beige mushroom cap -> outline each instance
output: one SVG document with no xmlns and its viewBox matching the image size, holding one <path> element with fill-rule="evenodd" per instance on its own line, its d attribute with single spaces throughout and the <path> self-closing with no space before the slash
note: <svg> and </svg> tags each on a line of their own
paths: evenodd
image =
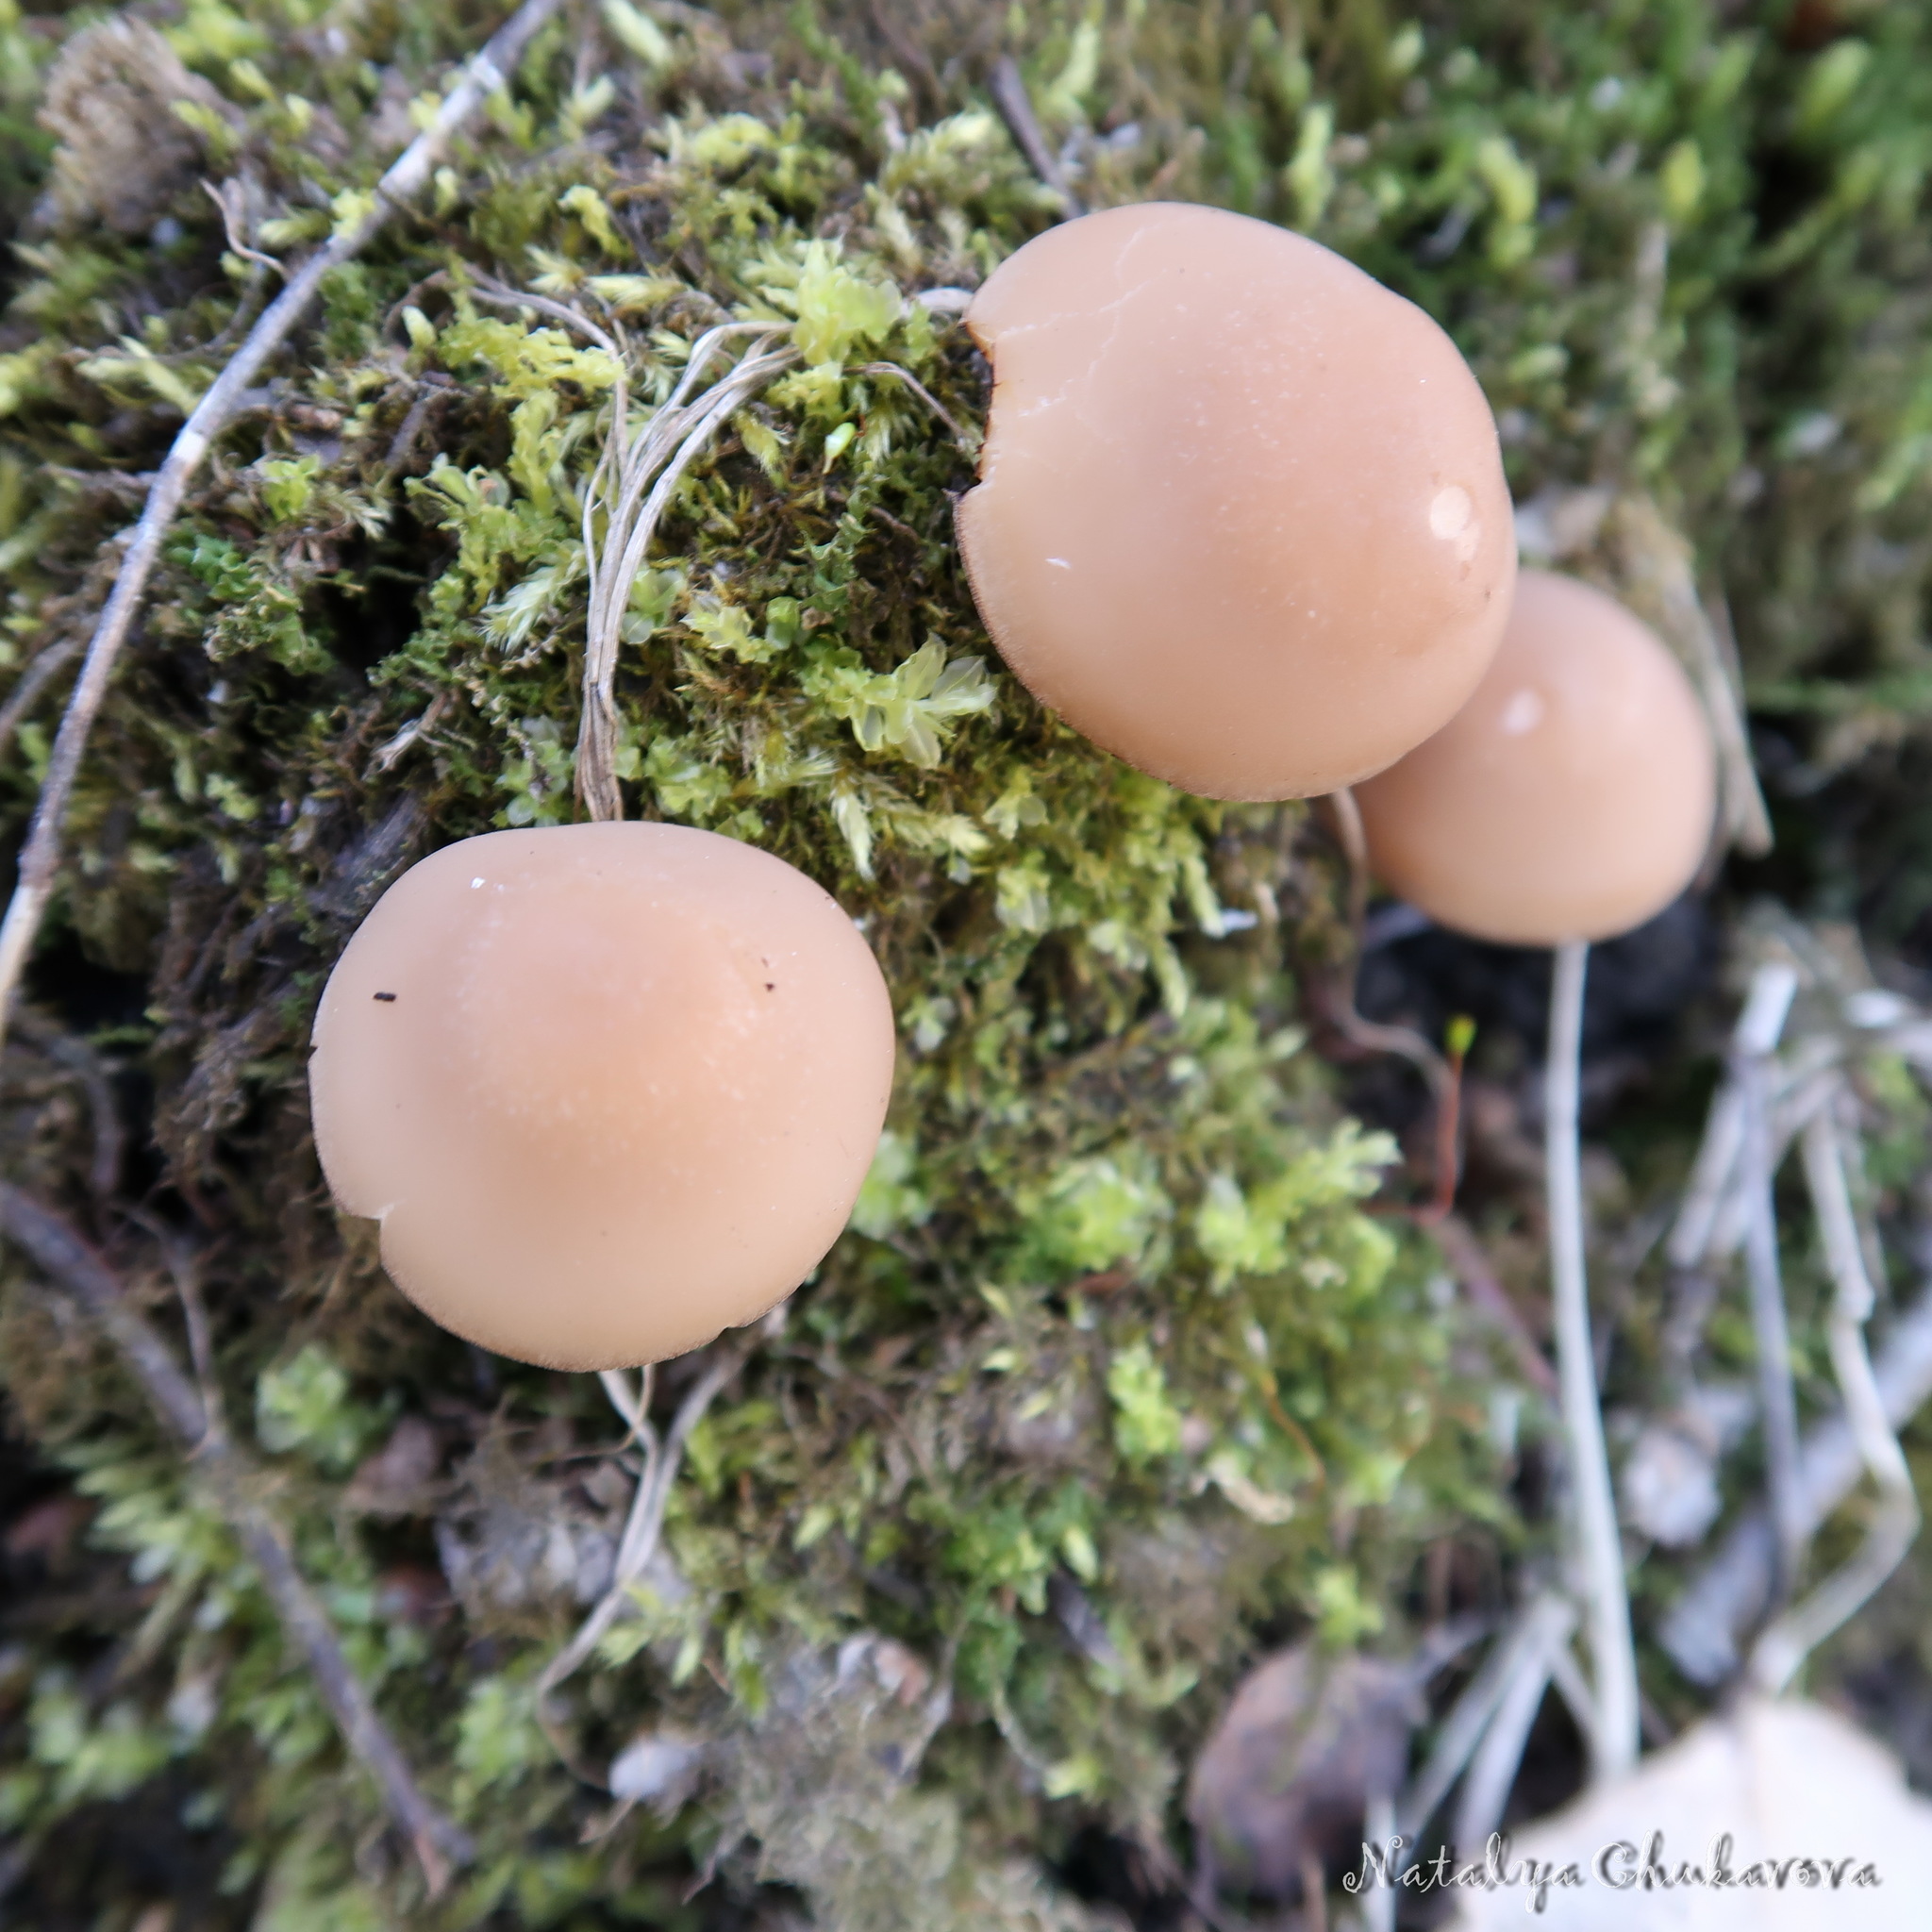
<svg viewBox="0 0 1932 1932">
<path fill-rule="evenodd" d="M 624 822 L 500 832 L 458 842 L 423 860 L 392 884 L 354 936 L 327 983 L 315 1024 L 309 1083 L 317 1147 L 334 1196 L 346 1211 L 380 1220 L 383 1262 L 401 1291 L 445 1328 L 504 1355 L 558 1368 L 602 1370 L 676 1356 L 757 1317 L 796 1288 L 839 1237 L 874 1152 L 892 1080 L 895 1030 L 877 961 L 849 918 L 823 889 L 778 858 L 737 841 L 677 825 Z"/>
<path fill-rule="evenodd" d="M 1513 611 L 1497 656 L 1474 694 L 1450 724 L 1402 761 L 1357 790 L 1374 870 L 1386 885 L 1448 927 L 1498 942 L 1540 945 L 1613 937 L 1658 914 L 1690 883 L 1708 846 L 1717 801 L 1714 749 L 1704 711 L 1686 675 L 1662 642 L 1615 599 L 1574 578 L 1525 570 L 1517 583 Z"/>
<path fill-rule="evenodd" d="M 1157 776 L 1209 797 L 1269 799 L 1325 792 L 1384 768 L 1449 720 L 1481 677 L 1506 621 L 1516 561 L 1510 508 L 1491 411 L 1453 341 L 1421 310 L 1323 246 L 1265 223 L 1209 208 L 1158 203 L 1101 211 L 1053 228 L 1020 249 L 980 289 L 965 320 L 993 362 L 994 389 L 980 482 L 958 505 L 959 539 L 979 611 L 1002 655 L 1033 693 L 1091 740 Z"/>
</svg>

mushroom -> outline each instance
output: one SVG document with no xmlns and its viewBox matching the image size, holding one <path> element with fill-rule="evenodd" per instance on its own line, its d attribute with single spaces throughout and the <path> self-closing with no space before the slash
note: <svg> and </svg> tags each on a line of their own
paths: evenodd
<svg viewBox="0 0 1932 1932">
<path fill-rule="evenodd" d="M 1385 885 L 1446 926 L 1489 941 L 1534 946 L 1600 940 L 1629 930 L 1663 910 L 1690 884 L 1709 844 L 1716 805 L 1716 761 L 1708 725 L 1690 681 L 1660 640 L 1614 599 L 1574 578 L 1525 570 L 1499 649 L 1473 696 L 1446 725 L 1399 762 L 1356 789 L 1373 868 Z"/>
<path fill-rule="evenodd" d="M 380 1221 L 383 1264 L 405 1295 L 456 1334 L 511 1357 L 561 1369 L 610 1369 L 675 1356 L 758 1317 L 799 1285 L 839 1236 L 874 1152 L 893 1075 L 893 1018 L 879 967 L 855 925 L 829 895 L 791 866 L 750 845 L 701 830 L 661 824 L 603 823 L 492 833 L 454 843 L 418 863 L 390 888 L 351 940 L 323 992 L 309 1069 L 315 1138 L 328 1184 L 344 1210 Z"/>
<path fill-rule="evenodd" d="M 1383 769 L 1448 721 L 1483 675 L 1507 617 L 1516 559 L 1510 508 L 1491 412 L 1455 344 L 1426 314 L 1326 248 L 1274 225 L 1210 208 L 1155 203 L 1091 213 L 1041 234 L 996 270 L 972 302 L 965 323 L 992 362 L 994 384 L 980 480 L 958 506 L 959 540 L 976 604 L 996 646 L 1033 694 L 1096 743 L 1161 778 L 1207 796 L 1259 800 L 1323 793 Z"/>
<path fill-rule="evenodd" d="M 1600 1410 L 1588 1305 L 1579 1165 L 1578 1106 L 1584 985 L 1590 941 L 1624 932 L 1658 913 L 1690 884 L 1709 844 L 1716 807 L 1715 754 L 1707 720 L 1689 679 L 1659 640 L 1611 597 L 1570 577 L 1524 572 L 1499 651 L 1470 701 L 1441 731 L 1356 792 L 1372 867 L 1390 885 L 1445 925 L 1490 941 L 1555 946 L 1544 1103 L 1553 1310 L 1561 1409 L 1569 1450 L 1579 1572 L 1586 1583 L 1592 1671 L 1591 1773 L 1599 1782 L 1624 1776 L 1639 1756 L 1640 1691 L 1618 1524 Z"/>
</svg>

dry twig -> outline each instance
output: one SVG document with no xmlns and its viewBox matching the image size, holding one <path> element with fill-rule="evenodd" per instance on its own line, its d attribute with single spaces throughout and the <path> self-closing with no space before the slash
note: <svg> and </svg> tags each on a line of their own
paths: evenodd
<svg viewBox="0 0 1932 1932">
<path fill-rule="evenodd" d="M 1574 1624 L 1574 1610 L 1559 1598 L 1544 1594 L 1524 1607 L 1493 1645 L 1482 1666 L 1441 1722 L 1427 1759 L 1400 1800 L 1394 1829 L 1412 1849 L 1482 1741 L 1524 1667 L 1525 1656 L 1541 1656 L 1550 1645 L 1544 1636 L 1526 1645 L 1527 1633 L 1540 1630 L 1559 1608 L 1564 1636 Z"/>
<path fill-rule="evenodd" d="M 143 513 L 126 539 L 126 549 L 56 739 L 4 923 L 0 923 L 0 1039 L 4 1034 L 19 981 L 52 897 L 59 863 L 62 828 L 91 731 L 172 523 L 206 455 L 240 410 L 249 385 L 289 337 L 330 273 L 354 258 L 423 187 L 451 140 L 491 94 L 506 87 L 532 36 L 558 11 L 562 0 L 527 0 L 472 61 L 427 127 L 381 176 L 370 210 L 318 249 L 290 279 L 190 415 L 155 478 Z"/>
<path fill-rule="evenodd" d="M 882 361 L 863 364 L 859 373 L 874 375 L 890 375 L 903 383 L 932 413 L 953 438 L 958 448 L 969 457 L 977 457 L 980 445 L 977 434 L 963 427 L 937 399 L 911 373 L 896 363 Z"/>
<path fill-rule="evenodd" d="M 265 1484 L 248 1457 L 229 1440 L 162 1338 L 129 1300 L 106 1261 L 59 1217 L 14 1187 L 0 1182 L 0 1227 L 28 1254 L 44 1274 L 84 1307 L 136 1377 L 163 1424 L 188 1451 L 191 1467 L 255 1567 L 289 1637 L 300 1647 L 347 1748 L 375 1779 L 390 1815 L 411 1842 L 432 1897 L 445 1890 L 453 1863 L 467 1862 L 475 1854 L 470 1840 L 425 1798 L 343 1653 L 326 1610 L 299 1573 L 287 1532 L 262 1499 Z"/>
<path fill-rule="evenodd" d="M 1745 1262 L 1758 1360 L 1759 1393 L 1773 1519 L 1777 1530 L 1776 1595 L 1783 1598 L 1793 1587 L 1806 1539 L 1798 1474 L 1798 1426 L 1788 1324 L 1780 1274 L 1773 1183 L 1774 1167 L 1769 1103 L 1773 1058 L 1799 982 L 1794 969 L 1777 961 L 1759 969 L 1736 1028 L 1733 1050 L 1733 1082 L 1740 1100 L 1740 1184 L 1745 1208 Z"/>
<path fill-rule="evenodd" d="M 1035 175 L 1059 202 L 1063 217 L 1077 218 L 1086 211 L 1040 126 L 1024 78 L 1016 62 L 1009 55 L 999 61 L 990 80 L 990 90 L 996 111 Z"/>
<path fill-rule="evenodd" d="M 623 621 L 632 587 L 644 565 L 652 539 L 686 469 L 708 445 L 728 417 L 798 358 L 794 348 L 772 346 L 781 331 L 769 323 L 730 323 L 715 326 L 697 338 L 676 387 L 634 444 L 628 441 L 628 386 L 622 354 L 612 403 L 610 437 L 583 496 L 582 529 L 590 592 L 575 779 L 578 795 L 593 820 L 613 821 L 624 817 L 616 763 L 619 729 L 615 680 Z M 694 397 L 691 389 L 724 343 L 741 336 L 753 336 L 750 351 L 725 375 Z M 601 547 L 594 527 L 598 509 L 605 511 L 606 526 Z"/>
<path fill-rule="evenodd" d="M 1876 1302 L 1846 1177 L 1844 1146 L 1835 1107 L 1820 1111 L 1807 1127 L 1804 1142 L 1805 1168 L 1836 1292 L 1829 1326 L 1830 1350 L 1850 1431 L 1880 1495 L 1880 1507 L 1854 1557 L 1761 1634 L 1751 1657 L 1752 1676 L 1774 1695 L 1784 1689 L 1810 1651 L 1857 1612 L 1898 1567 L 1915 1538 L 1922 1520 L 1909 1468 L 1889 1419 L 1865 1342 L 1864 1327 Z M 1837 1099 L 1843 1106 L 1850 1094 L 1841 1088 Z"/>
<path fill-rule="evenodd" d="M 0 753 L 4 753 L 23 719 L 53 678 L 81 652 L 79 639 L 68 639 L 44 646 L 22 673 L 0 710 Z"/>
<path fill-rule="evenodd" d="M 1688 662 L 1711 724 L 1720 764 L 1719 847 L 1733 845 L 1749 857 L 1769 853 L 1774 839 L 1769 815 L 1756 774 L 1742 702 L 1736 650 L 1727 610 L 1720 599 L 1707 607 L 1698 596 L 1691 549 L 1648 497 L 1633 495 L 1620 500 L 1616 514 L 1626 573 L 1656 608 L 1665 630 Z"/>
<path fill-rule="evenodd" d="M 608 1394 L 643 1452 L 643 1466 L 614 1563 L 610 1585 L 570 1641 L 549 1662 L 536 1683 L 538 1716 L 563 1760 L 589 1782 L 603 1782 L 585 1774 L 561 1733 L 560 1722 L 550 1703 L 551 1694 L 585 1662 L 631 1601 L 632 1587 L 644 1573 L 657 1551 L 666 1509 L 689 1436 L 718 1395 L 741 1370 L 752 1352 L 759 1330 L 718 1343 L 710 1362 L 684 1399 L 661 1441 L 645 1412 L 651 1386 L 648 1369 L 641 1391 L 634 1395 L 619 1374 L 602 1376 Z"/>
<path fill-rule="evenodd" d="M 1324 798 L 1348 871 L 1347 924 L 1356 948 L 1348 968 L 1349 977 L 1331 993 L 1329 1019 L 1350 1042 L 1369 1052 L 1395 1054 L 1413 1064 L 1427 1082 L 1440 1108 L 1447 1108 L 1454 1076 L 1447 1061 L 1423 1036 L 1410 1028 L 1367 1021 L 1355 1007 L 1353 974 L 1360 955 L 1371 874 L 1364 824 L 1351 789 L 1343 786 Z"/>
<path fill-rule="evenodd" d="M 1460 1854 L 1473 1857 L 1500 1824 L 1532 1729 L 1549 1684 L 1557 1653 L 1566 1644 L 1576 1621 L 1575 1607 L 1566 1598 L 1550 1592 L 1534 1600 L 1500 1649 L 1504 1654 L 1497 1673 L 1495 1701 L 1465 1777 L 1450 1837 Z"/>
<path fill-rule="evenodd" d="M 614 687 L 623 620 L 632 587 L 644 565 L 651 541 L 687 467 L 709 445 L 723 423 L 777 374 L 798 360 L 795 350 L 771 346 L 782 330 L 768 322 L 726 323 L 708 329 L 693 342 L 682 376 L 635 443 L 629 441 L 630 375 L 625 333 L 602 328 L 573 307 L 477 276 L 471 294 L 497 306 L 525 308 L 571 326 L 609 355 L 616 367 L 608 439 L 584 491 L 581 508 L 582 540 L 590 591 L 575 783 L 578 795 L 593 821 L 619 821 L 624 811 L 615 763 L 619 727 Z M 693 399 L 689 391 L 723 344 L 743 335 L 757 338 L 750 353 L 716 383 Z M 605 515 L 604 541 L 599 545 L 595 525 L 600 509 Z"/>
<path fill-rule="evenodd" d="M 1774 1543 L 1767 1513 L 1759 1508 L 1739 1522 L 1665 1616 L 1657 1633 L 1662 1645 L 1688 1677 L 1698 1683 L 1716 1683 L 1737 1667 L 1739 1636 L 1762 1613 L 1769 1595 Z M 1887 1424 L 1902 1427 L 1932 1395 L 1932 1288 L 1892 1323 L 1874 1362 L 1874 1380 Z M 1806 1533 L 1811 1534 L 1850 1494 L 1868 1468 L 1850 1422 L 1841 1414 L 1817 1425 L 1804 1440 L 1798 1467 Z"/>
</svg>

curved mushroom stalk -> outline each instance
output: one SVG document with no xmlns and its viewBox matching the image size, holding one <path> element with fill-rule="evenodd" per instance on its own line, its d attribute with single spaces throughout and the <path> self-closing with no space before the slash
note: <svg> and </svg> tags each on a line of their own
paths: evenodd
<svg viewBox="0 0 1932 1932">
<path fill-rule="evenodd" d="M 1577 1141 L 1578 1077 L 1588 945 L 1650 920 L 1689 886 L 1707 848 L 1716 808 L 1716 767 L 1711 734 L 1693 688 L 1664 644 L 1613 599 L 1579 581 L 1525 571 L 1500 648 L 1467 706 L 1425 744 L 1356 791 L 1373 867 L 1382 880 L 1447 927 L 1497 942 L 1556 947 L 1546 1078 L 1546 1161 L 1558 1383 L 1573 1480 L 1576 1565 L 1593 1666 L 1589 1727 L 1597 1778 L 1622 1776 L 1638 1757 L 1640 1697 L 1628 1604 L 1591 1341 Z"/>
</svg>

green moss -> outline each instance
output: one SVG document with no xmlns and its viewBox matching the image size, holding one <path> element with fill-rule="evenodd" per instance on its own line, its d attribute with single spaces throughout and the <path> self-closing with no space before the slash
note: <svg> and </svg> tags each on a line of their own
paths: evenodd
<svg viewBox="0 0 1932 1932">
<path fill-rule="evenodd" d="M 1301 986 L 1336 945 L 1330 881 L 1300 809 L 1211 806 L 1127 772 L 1042 714 L 989 653 L 952 547 L 947 496 L 970 486 L 985 375 L 962 332 L 911 297 L 978 278 L 1051 216 L 978 88 L 991 58 L 1010 46 L 1092 201 L 1193 195 L 1310 227 L 1444 319 L 1497 404 L 1517 493 L 1588 483 L 1653 493 L 1731 588 L 1749 675 L 1773 709 L 1826 721 L 1803 748 L 1824 762 L 1920 731 L 1927 491 L 1924 26 L 1912 8 L 1873 9 L 1822 51 L 1789 45 L 1779 19 L 1678 1 L 1565 10 L 1499 0 L 1445 10 L 1040 7 L 956 30 L 933 8 L 721 9 L 607 5 L 541 37 L 515 90 L 438 178 L 431 205 L 331 279 L 321 312 L 204 474 L 94 739 L 54 932 L 142 987 L 102 1049 L 153 1088 L 157 1206 L 198 1242 L 229 1404 L 270 1454 L 304 1560 L 426 1781 L 485 1849 L 440 1911 L 364 1845 L 376 1809 L 235 1553 L 137 1423 L 129 1391 L 8 1258 L 4 1369 L 24 1421 L 103 1504 L 92 1533 L 151 1592 L 34 1650 L 24 1745 L 0 1786 L 8 1827 L 29 1841 L 166 1770 L 227 1821 L 234 1924 L 700 1924 L 727 1884 L 798 1887 L 828 1924 L 989 1925 L 1082 1924 L 1040 1868 L 1087 1821 L 1148 1840 L 1172 1827 L 1174 1778 L 1262 1629 L 1398 1641 L 1425 1541 L 1508 1517 L 1426 1246 L 1361 1205 L 1393 1151 L 1341 1119 L 1302 1030 Z M 575 1691 L 572 1729 L 591 1763 L 666 1722 L 714 1740 L 698 1804 L 614 1823 L 548 1752 L 528 1697 L 622 1509 L 613 1424 L 591 1383 L 479 1364 L 410 1313 L 327 1208 L 306 1131 L 306 1027 L 328 964 L 385 881 L 441 840 L 572 817 L 586 588 L 576 501 L 604 442 L 614 368 L 549 316 L 479 301 L 478 273 L 623 325 L 644 404 L 663 399 L 702 327 L 738 314 L 791 330 L 802 366 L 744 408 L 683 484 L 625 617 L 618 768 L 628 808 L 760 842 L 821 878 L 863 923 L 891 982 L 903 1052 L 889 1136 L 850 1232 L 692 1443 L 660 1571 Z M 88 628 L 129 502 L 274 277 L 230 245 L 199 175 L 249 182 L 250 247 L 291 252 L 326 231 L 408 131 L 409 100 L 486 27 L 479 8 L 190 5 L 165 35 L 200 87 L 126 233 L 73 156 L 68 213 L 27 218 L 48 151 L 30 103 L 68 27 L 0 14 L 0 189 L 25 236 L 0 357 L 0 665 L 19 669 Z M 75 1096 L 35 1059 L 44 1108 L 8 1123 L 10 1171 L 78 1203 L 92 1150 Z M 434 1424 L 444 1473 L 400 1502 L 352 1471 L 400 1417 Z M 954 1684 L 951 1717 L 926 1746 L 924 1705 L 835 1659 L 856 1640 L 893 1643 Z M 0 779 L 9 826 L 29 811 L 58 678 Z M 131 1647 L 111 1696 L 75 1689 L 73 1648 L 107 1637 Z M 459 1607 L 408 1607 L 440 1559 Z M 682 1872 L 715 1860 L 725 1878 L 687 1911 Z M 129 1227 L 116 1254 L 144 1280 L 161 1258 Z"/>
</svg>

